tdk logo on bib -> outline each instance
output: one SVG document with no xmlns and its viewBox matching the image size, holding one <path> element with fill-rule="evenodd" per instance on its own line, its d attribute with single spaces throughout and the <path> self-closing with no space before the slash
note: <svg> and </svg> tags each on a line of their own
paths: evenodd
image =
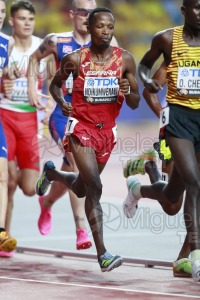
<svg viewBox="0 0 200 300">
<path fill-rule="evenodd" d="M 85 102 L 89 102 L 94 104 L 115 102 L 117 99 L 118 94 L 119 90 L 118 79 L 115 77 L 94 77 L 85 77 L 84 90 L 84 98 Z"/>
<path fill-rule="evenodd" d="M 90 86 L 94 86 L 95 84 L 95 83 L 94 79 L 90 78 L 89 80 L 88 78 L 87 85 Z"/>
<path fill-rule="evenodd" d="M 87 85 L 90 86 L 97 86 L 97 87 L 101 86 L 105 87 L 110 86 L 118 86 L 118 79 L 116 78 L 89 78 L 87 82 Z"/>
</svg>

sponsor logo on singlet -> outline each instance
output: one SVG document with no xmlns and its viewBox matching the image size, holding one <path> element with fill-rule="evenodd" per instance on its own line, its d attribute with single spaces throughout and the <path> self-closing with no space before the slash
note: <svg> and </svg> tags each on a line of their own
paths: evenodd
<svg viewBox="0 0 200 300">
<path fill-rule="evenodd" d="M 73 50 L 72 46 L 64 45 L 63 44 L 62 52 L 65 53 L 71 53 Z"/>
</svg>

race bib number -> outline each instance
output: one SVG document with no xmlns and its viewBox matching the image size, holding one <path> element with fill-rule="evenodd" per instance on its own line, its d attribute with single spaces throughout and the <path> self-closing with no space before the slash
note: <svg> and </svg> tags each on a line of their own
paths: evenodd
<svg viewBox="0 0 200 300">
<path fill-rule="evenodd" d="M 177 87 L 177 91 L 179 95 L 188 96 L 199 96 L 200 94 L 200 69 L 191 67 L 192 68 L 186 67 L 179 67 L 178 70 Z"/>
<path fill-rule="evenodd" d="M 78 123 L 78 120 L 74 118 L 70 117 L 69 116 L 68 120 L 65 130 L 65 135 L 69 135 L 74 132 L 75 125 Z"/>
<path fill-rule="evenodd" d="M 165 107 L 162 111 L 161 109 L 160 116 L 160 128 L 161 128 L 167 125 L 168 123 L 169 125 L 169 107 Z"/>
<path fill-rule="evenodd" d="M 27 79 L 26 77 L 22 77 L 15 80 L 11 95 L 12 101 L 19 101 L 28 102 L 29 100 L 28 101 L 27 84 Z"/>
<path fill-rule="evenodd" d="M 119 90 L 118 78 L 116 77 L 85 77 L 84 88 L 84 101 L 93 104 L 111 103 L 116 101 L 118 96 Z"/>
</svg>

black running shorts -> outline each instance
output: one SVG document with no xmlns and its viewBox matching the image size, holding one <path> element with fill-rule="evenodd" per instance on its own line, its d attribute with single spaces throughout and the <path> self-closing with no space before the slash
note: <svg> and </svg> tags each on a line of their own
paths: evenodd
<svg viewBox="0 0 200 300">
<path fill-rule="evenodd" d="M 194 144 L 195 150 L 196 152 L 200 152 L 200 109 L 192 109 L 179 105 L 171 105 L 173 104 L 169 105 L 169 123 L 170 124 L 166 125 L 166 130 L 173 135 L 180 138 L 189 140 Z"/>
</svg>

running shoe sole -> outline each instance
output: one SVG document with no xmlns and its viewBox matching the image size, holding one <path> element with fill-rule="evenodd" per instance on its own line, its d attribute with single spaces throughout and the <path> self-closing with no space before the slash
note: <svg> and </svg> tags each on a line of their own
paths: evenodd
<svg viewBox="0 0 200 300">
<path fill-rule="evenodd" d="M 114 259 L 112 263 L 106 268 L 101 268 L 101 271 L 104 272 L 109 272 L 118 267 L 121 265 L 122 265 L 123 261 L 124 260 L 120 257 L 115 259 Z"/>
<path fill-rule="evenodd" d="M 92 243 L 89 241 L 85 242 L 82 242 L 84 243 L 78 244 L 76 246 L 77 250 L 84 250 L 92 247 Z"/>
<path fill-rule="evenodd" d="M 37 195 L 42 196 L 45 194 L 49 187 L 51 183 L 47 178 L 46 175 L 47 170 L 54 170 L 55 168 L 55 166 L 53 162 L 52 161 L 48 161 L 44 163 L 42 173 L 38 180 L 37 179 L 35 190 Z"/>
</svg>

